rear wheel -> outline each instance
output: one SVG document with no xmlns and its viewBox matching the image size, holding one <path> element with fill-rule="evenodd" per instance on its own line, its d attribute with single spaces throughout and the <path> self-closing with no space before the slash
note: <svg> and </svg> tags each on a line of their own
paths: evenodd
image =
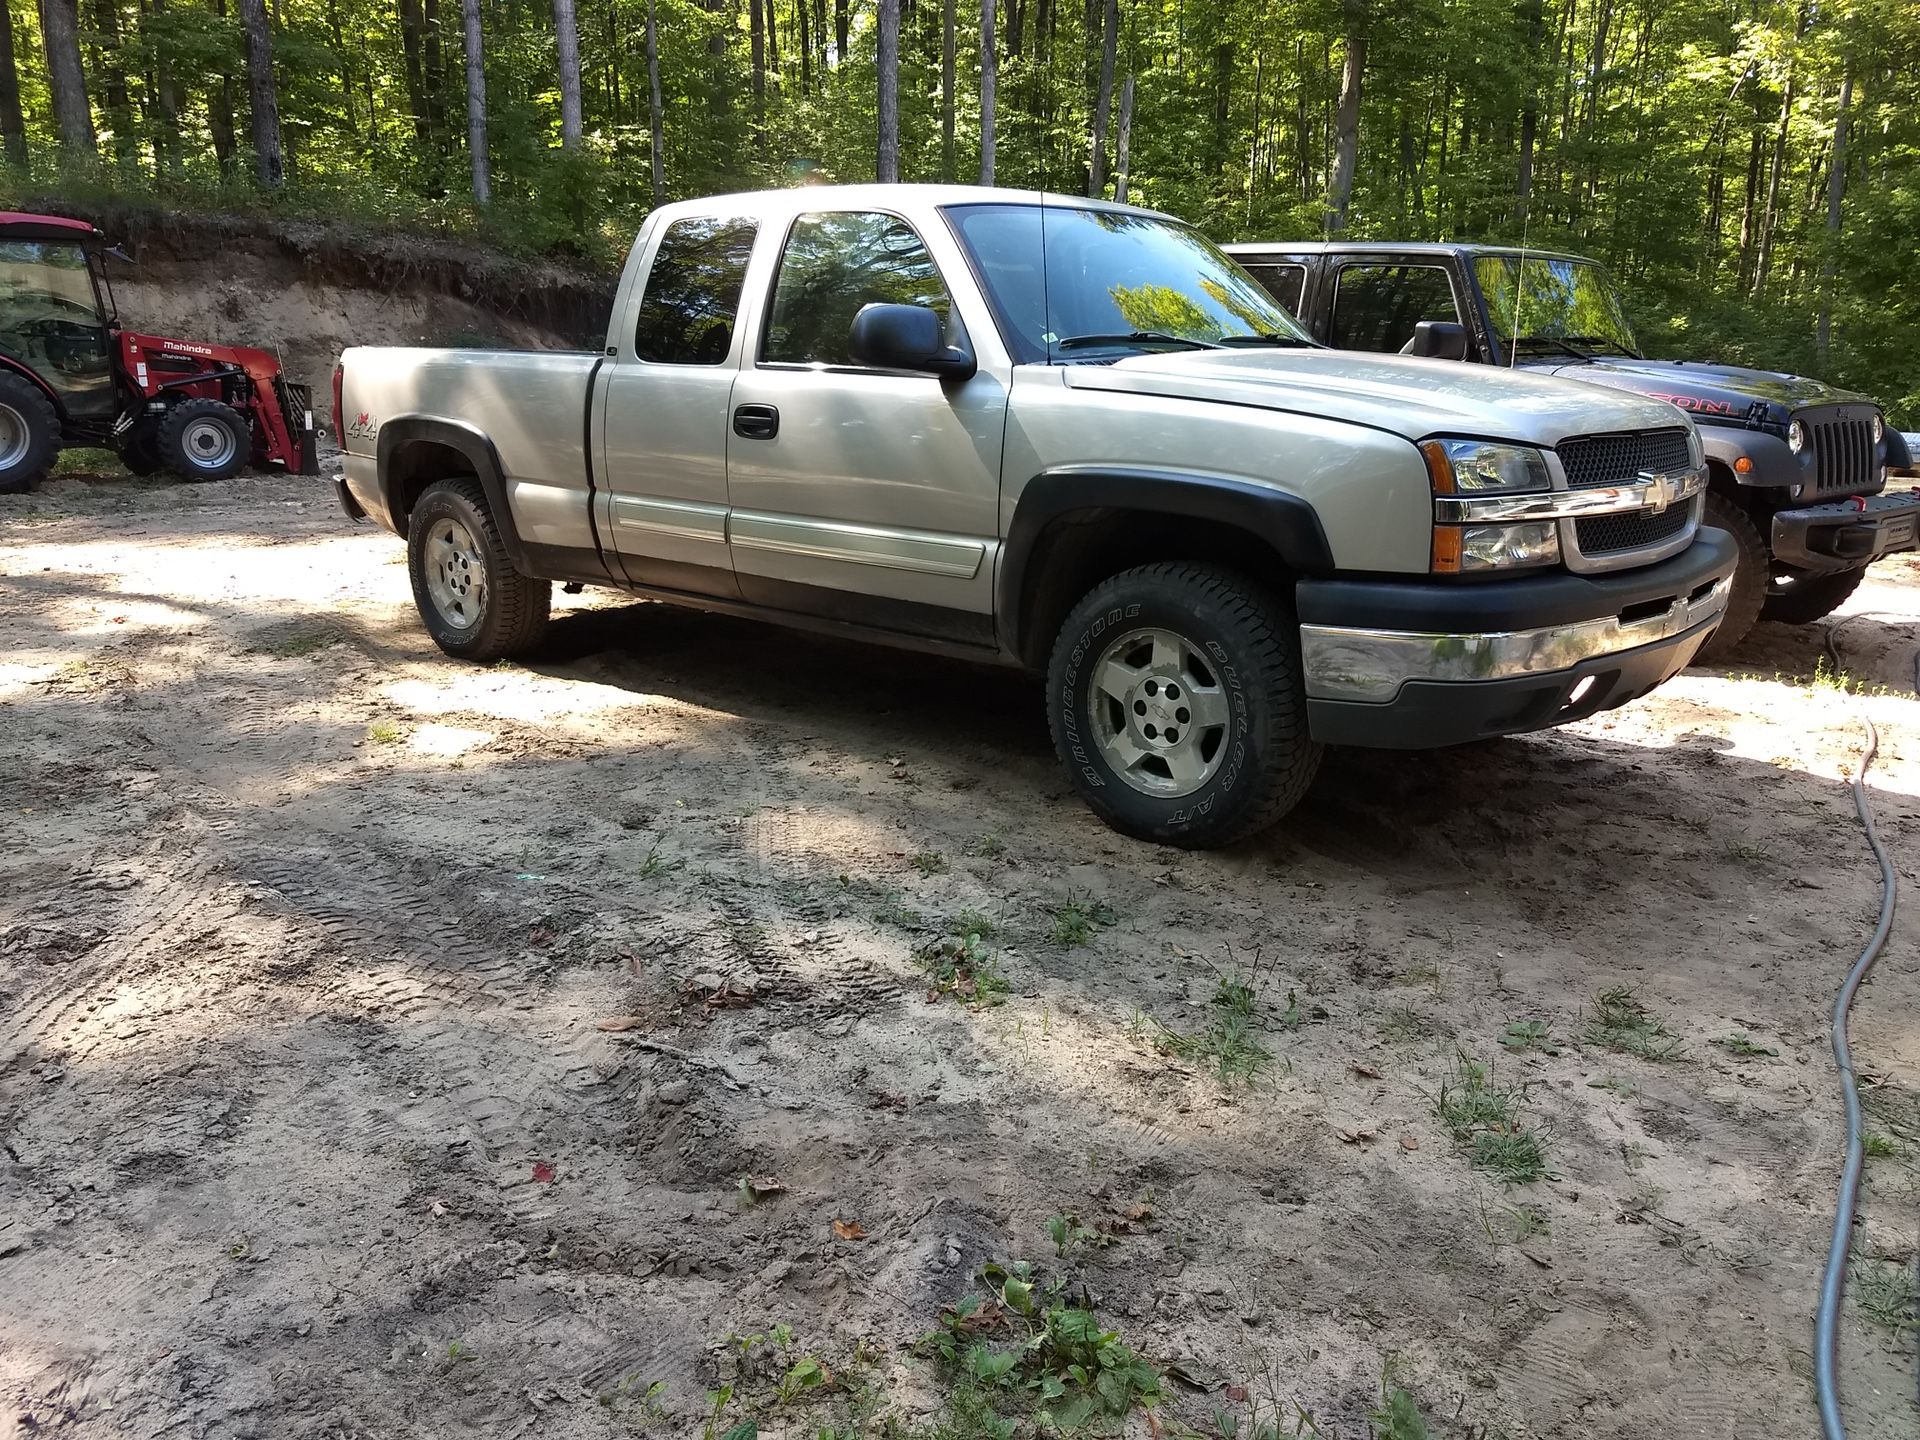
<svg viewBox="0 0 1920 1440">
<path fill-rule="evenodd" d="M 1867 568 L 1861 568 L 1824 575 L 1776 578 L 1763 605 L 1760 618 L 1790 624 L 1807 624 L 1825 617 L 1846 601 L 1864 580 Z"/>
<path fill-rule="evenodd" d="M 525 576 L 513 567 L 478 481 L 466 478 L 438 481 L 423 494 L 410 513 L 408 532 L 409 575 L 418 609 L 434 642 L 448 655 L 468 660 L 489 661 L 527 654 L 538 646 L 550 619 L 551 585 Z"/>
<path fill-rule="evenodd" d="M 245 419 L 233 407 L 212 399 L 189 399 L 173 407 L 160 426 L 157 449 L 160 461 L 185 479 L 208 481 L 228 479 L 245 467 L 252 450 L 252 432 Z"/>
<path fill-rule="evenodd" d="M 1129 570 L 1099 585 L 1067 616 L 1049 666 L 1049 713 L 1055 748 L 1082 798 L 1108 825 L 1132 836 L 1193 848 L 1221 846 L 1270 826 L 1297 804 L 1317 771 L 1321 750 L 1308 736 L 1296 626 L 1280 599 L 1248 578 L 1211 566 L 1167 563 Z"/>
<path fill-rule="evenodd" d="M 31 489 L 46 473 L 59 450 L 60 430 L 59 419 L 50 401 L 38 387 L 18 375 L 0 373 L 0 493 L 19 493 Z"/>
<path fill-rule="evenodd" d="M 1743 641 L 1759 618 L 1770 577 L 1770 562 L 1766 546 L 1755 523 L 1738 504 L 1712 490 L 1706 496 L 1702 523 L 1729 533 L 1735 543 L 1738 559 L 1725 612 L 1717 629 L 1697 654 L 1698 661 L 1715 664 L 1726 659 Z"/>
</svg>

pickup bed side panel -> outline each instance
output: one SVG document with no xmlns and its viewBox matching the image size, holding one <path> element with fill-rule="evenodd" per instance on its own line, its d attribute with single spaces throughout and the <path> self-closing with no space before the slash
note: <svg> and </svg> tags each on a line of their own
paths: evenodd
<svg viewBox="0 0 1920 1440">
<path fill-rule="evenodd" d="M 398 472 L 391 462 L 402 445 L 414 440 L 444 444 L 472 461 L 471 449 L 483 443 L 497 459 L 509 514 L 503 517 L 529 555 L 552 554 L 567 570 L 601 571 L 589 502 L 585 420 L 588 391 L 598 356 L 577 352 L 510 352 L 377 347 L 349 349 L 343 358 L 343 413 L 348 419 L 345 441 L 348 485 L 362 505 L 404 535 L 410 495 L 394 492 Z M 474 441 L 465 447 L 424 421 L 437 423 Z M 391 425 L 399 439 L 381 443 L 381 432 Z"/>
</svg>

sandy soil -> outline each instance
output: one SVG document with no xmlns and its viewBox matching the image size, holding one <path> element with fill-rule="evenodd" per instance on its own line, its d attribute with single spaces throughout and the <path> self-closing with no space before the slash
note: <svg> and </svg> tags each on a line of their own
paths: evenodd
<svg viewBox="0 0 1920 1440">
<path fill-rule="evenodd" d="M 1920 564 L 1885 565 L 1848 608 L 1835 643 L 1866 698 L 1812 685 L 1822 631 L 1763 627 L 1730 672 L 1693 671 L 1650 701 L 1562 732 L 1435 755 L 1335 755 L 1302 812 L 1265 841 L 1227 854 L 1189 855 L 1123 841 L 1085 814 L 1054 767 L 1033 685 L 1004 675 L 600 596 L 565 597 L 549 660 L 477 670 L 441 658 L 414 619 L 398 541 L 343 522 L 324 483 L 258 478 L 193 488 L 74 478 L 0 503 L 0 1138 L 0 1436 L 699 1435 L 716 1384 L 739 1385 L 719 1431 L 752 1413 L 765 1436 L 808 1435 L 859 1410 L 902 1427 L 939 1410 L 947 1381 L 911 1348 L 989 1260 L 1039 1261 L 1169 1377 L 1156 1424 L 1223 1434 L 1219 1413 L 1362 1440 L 1388 1374 L 1445 1437 L 1801 1437 L 1813 1433 L 1809 1329 L 1842 1143 L 1824 1011 L 1876 914 L 1876 882 L 1842 777 L 1859 751 L 1863 708 L 1881 725 L 1878 820 L 1907 881 L 1920 880 L 1920 704 L 1903 692 L 1920 639 Z M 1920 1102 L 1920 888 L 1854 1021 L 1876 1129 L 1898 1153 L 1872 1159 L 1844 1340 L 1847 1415 L 1858 1440 L 1915 1436 L 1915 1340 L 1871 1318 L 1914 1265 Z M 1463 1054 L 1519 1088 L 1553 1178 L 1510 1187 L 1472 1166 L 1434 1111 Z M 991 916 L 1004 1004 L 933 992 L 914 950 L 966 910 Z M 1249 1085 L 1156 1042 L 1205 1030 L 1223 974 L 1254 986 L 1254 1041 L 1273 1058 Z M 1618 1052 L 1587 1035 L 1595 993 L 1624 985 L 1682 1047 L 1665 1060 Z M 1057 1257 L 1046 1221 L 1063 1213 L 1112 1238 Z M 773 1382 L 808 1355 L 834 1379 L 782 1403 Z M 1054 938 L 1069 901 L 1094 914 L 1085 944 Z"/>
</svg>

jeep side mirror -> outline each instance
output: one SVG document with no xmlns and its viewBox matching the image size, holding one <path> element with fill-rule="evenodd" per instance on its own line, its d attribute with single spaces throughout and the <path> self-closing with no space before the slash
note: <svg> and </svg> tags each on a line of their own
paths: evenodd
<svg viewBox="0 0 1920 1440">
<path fill-rule="evenodd" d="M 964 380 L 976 373 L 977 360 L 969 348 L 944 344 L 940 315 L 929 306 L 871 303 L 859 310 L 850 327 L 849 346 L 852 357 L 859 364 L 881 369 L 911 371 Z"/>
<path fill-rule="evenodd" d="M 1465 327 L 1457 322 L 1438 320 L 1423 320 L 1416 324 L 1410 348 L 1405 352 L 1415 356 L 1465 361 L 1468 355 L 1467 333 Z"/>
</svg>

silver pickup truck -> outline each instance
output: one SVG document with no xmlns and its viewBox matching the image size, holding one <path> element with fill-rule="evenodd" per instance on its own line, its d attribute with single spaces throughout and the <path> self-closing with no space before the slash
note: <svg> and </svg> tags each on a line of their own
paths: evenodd
<svg viewBox="0 0 1920 1440">
<path fill-rule="evenodd" d="M 1325 744 L 1426 748 L 1547 727 L 1643 696 L 1687 664 L 1722 616 L 1735 555 L 1725 535 L 1699 526 L 1705 472 L 1699 436 L 1671 404 L 1552 378 L 1322 349 L 1243 271 L 1194 230 L 1162 214 L 1086 200 L 975 187 L 803 188 L 675 203 L 650 214 L 633 246 L 601 353 L 349 348 L 335 377 L 336 430 L 346 448 L 341 504 L 407 537 L 413 593 L 429 632 L 447 654 L 480 662 L 531 650 L 548 622 L 550 581 L 576 582 L 1044 673 L 1052 736 L 1067 772 L 1094 812 L 1125 833 L 1188 846 L 1220 845 L 1274 822 L 1301 798 Z"/>
</svg>

